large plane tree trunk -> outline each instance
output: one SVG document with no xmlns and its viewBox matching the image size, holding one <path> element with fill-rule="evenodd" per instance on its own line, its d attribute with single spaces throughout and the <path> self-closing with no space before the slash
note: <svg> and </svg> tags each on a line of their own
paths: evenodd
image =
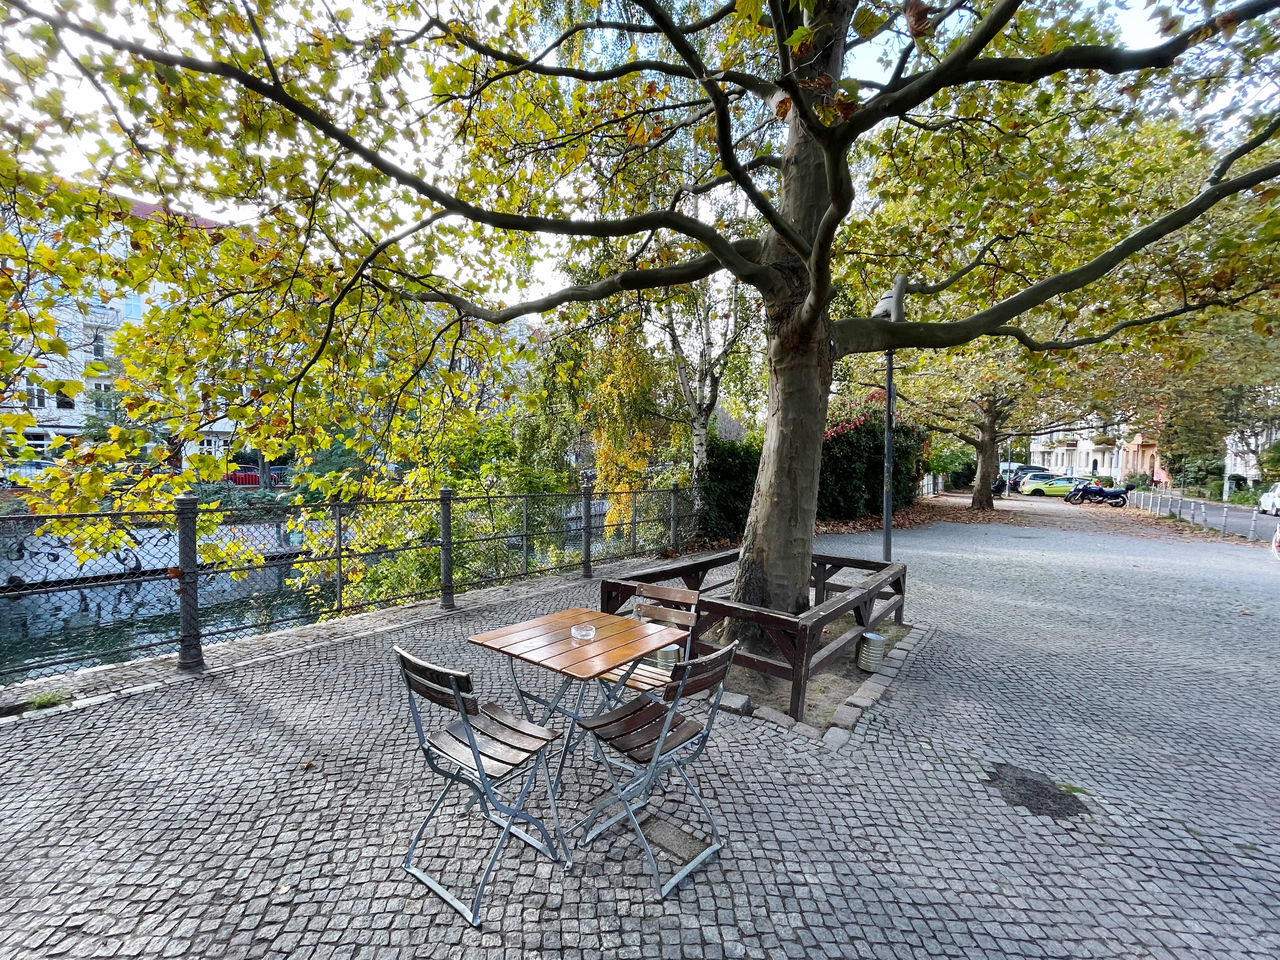
<svg viewBox="0 0 1280 960">
<path fill-rule="evenodd" d="M 769 406 L 762 454 L 734 589 L 736 600 L 788 612 L 801 612 L 809 606 L 809 579 L 823 436 L 832 369 L 831 349 L 826 336 L 811 330 L 798 334 L 798 342 L 784 342 L 772 337 L 769 346 Z"/>
<path fill-rule="evenodd" d="M 828 313 L 831 280 L 822 247 L 831 244 L 833 234 L 823 231 L 831 216 L 849 210 L 854 193 L 843 158 L 833 161 L 803 125 L 793 118 L 781 167 L 777 208 L 783 219 L 806 241 L 818 243 L 819 250 L 803 255 L 774 231 L 765 242 L 764 258 L 779 279 L 771 290 L 763 291 L 769 368 L 769 403 L 762 454 L 733 590 L 734 600 L 795 614 L 808 608 L 810 572 L 822 444 L 836 349 Z M 844 43 L 823 41 L 791 64 L 800 85 L 838 80 L 844 67 Z M 839 3 L 819 6 L 805 21 L 819 37 L 847 37 L 855 3 Z M 758 631 L 735 624 L 728 631 L 766 654 L 778 655 Z"/>
</svg>

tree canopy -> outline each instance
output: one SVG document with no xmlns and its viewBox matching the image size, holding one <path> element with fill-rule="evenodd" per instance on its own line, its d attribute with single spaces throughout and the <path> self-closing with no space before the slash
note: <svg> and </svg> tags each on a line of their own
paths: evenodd
<svg viewBox="0 0 1280 960">
<path fill-rule="evenodd" d="M 100 187 L 223 211 L 247 227 L 228 249 L 175 235 L 149 249 L 164 271 L 201 243 L 219 267 L 200 266 L 199 336 L 216 340 L 251 387 L 230 413 L 261 403 L 277 437 L 305 435 L 296 403 L 329 404 L 324 368 L 377 384 L 353 408 L 397 412 L 461 390 L 462 370 L 437 362 L 458 343 L 493 344 L 475 325 L 726 275 L 757 291 L 763 311 L 770 379 L 769 422 L 735 595 L 793 610 L 805 606 L 821 437 L 833 365 L 841 355 L 906 347 L 944 347 L 999 335 L 1036 347 L 1062 347 L 1226 302 L 1245 310 L 1274 295 L 1278 149 L 1276 0 L 1249 0 L 1224 9 L 1184 2 L 1157 8 L 1162 40 L 1137 50 L 1121 43 L 1111 5 L 994 0 L 980 5 L 790 0 L 665 4 L 656 0 L 366 5 L 125 3 L 75 7 L 36 0 L 2 0 L 6 138 L 24 168 L 46 175 L 80 150 Z M 568 262 L 598 262 L 597 276 L 525 297 L 519 289 L 546 244 Z M 868 315 L 876 294 L 896 274 L 906 275 L 914 308 L 904 324 Z M 1163 163 L 1144 177 L 1124 176 L 1164 121 L 1185 120 Z M 878 212 L 887 203 L 903 210 L 898 244 L 886 243 Z M 172 366 L 159 328 L 137 349 Z M 182 328 L 176 311 L 163 312 L 169 338 Z M 184 397 L 205 392 L 203 374 L 189 381 Z M 843 278 L 848 309 L 830 309 Z M 1221 229 L 1183 232 L 1210 217 Z"/>
</svg>

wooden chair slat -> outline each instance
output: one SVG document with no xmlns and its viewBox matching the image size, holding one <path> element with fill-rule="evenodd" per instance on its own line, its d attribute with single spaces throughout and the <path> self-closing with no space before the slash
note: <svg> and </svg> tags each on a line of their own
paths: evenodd
<svg viewBox="0 0 1280 960">
<path fill-rule="evenodd" d="M 621 752 L 628 754 L 632 751 L 656 741 L 662 732 L 662 721 L 665 717 L 665 712 L 655 721 L 647 724 L 629 733 L 618 735 L 608 739 L 608 744 Z M 671 737 L 677 728 L 686 723 L 687 718 L 678 713 L 673 714 L 670 728 L 666 736 Z M 694 723 L 696 729 L 701 729 L 701 725 Z"/>
<path fill-rule="evenodd" d="M 465 709 L 468 714 L 474 714 L 478 708 L 478 703 L 472 693 L 473 688 L 470 674 L 441 667 L 413 656 L 396 646 L 394 652 L 400 665 L 409 688 L 418 695 L 450 710 L 457 710 L 458 702 L 454 692 L 454 683 L 459 691 Z"/>
<path fill-rule="evenodd" d="M 526 735 L 511 728 L 502 723 L 487 716 L 482 712 L 471 720 L 471 724 L 476 733 L 481 733 L 491 740 L 496 741 L 527 755 L 535 752 L 549 742 L 544 738 Z"/>
<path fill-rule="evenodd" d="M 446 731 L 440 731 L 427 738 L 427 742 L 431 748 L 448 759 L 474 774 L 478 774 L 474 757 L 470 748 L 465 742 L 460 742 Z M 485 774 L 490 778 L 499 779 L 507 775 L 513 768 L 512 766 L 490 758 L 482 758 Z"/>
<path fill-rule="evenodd" d="M 668 624 L 673 626 L 692 627 L 696 622 L 696 614 L 690 611 L 646 603 L 637 603 L 634 609 L 635 616 L 641 619 Z"/>
<path fill-rule="evenodd" d="M 519 733 L 538 738 L 548 743 L 557 739 L 561 736 L 560 731 L 538 725 L 524 719 L 510 712 L 496 703 L 489 703 L 480 707 L 480 712 L 484 715 Z"/>
<path fill-rule="evenodd" d="M 635 596 L 641 598 L 658 600 L 685 605 L 691 609 L 696 605 L 699 598 L 699 592 L 695 590 L 671 587 L 648 583 L 636 583 Z"/>
<path fill-rule="evenodd" d="M 484 762 L 492 759 L 513 768 L 520 765 L 531 755 L 529 751 L 518 749 L 496 739 L 487 736 L 473 727 L 473 735 Z M 446 728 L 446 732 L 460 742 L 465 748 L 470 749 L 463 720 L 459 719 L 453 722 Z"/>
<path fill-rule="evenodd" d="M 687 718 L 682 718 L 683 722 L 678 726 L 672 726 L 663 742 L 663 753 L 667 754 L 691 740 L 702 732 L 703 725 Z M 655 743 L 651 742 L 635 749 L 627 751 L 627 755 L 635 762 L 639 764 L 646 764 L 652 760 Z"/>
<path fill-rule="evenodd" d="M 631 732 L 654 722 L 655 718 L 660 718 L 666 714 L 667 708 L 664 704 L 645 698 L 638 697 L 616 710 L 583 721 L 579 724 L 605 740 Z"/>
</svg>

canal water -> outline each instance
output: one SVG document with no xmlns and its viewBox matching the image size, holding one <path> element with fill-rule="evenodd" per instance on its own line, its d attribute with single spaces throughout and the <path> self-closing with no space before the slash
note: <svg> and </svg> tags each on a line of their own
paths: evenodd
<svg viewBox="0 0 1280 960">
<path fill-rule="evenodd" d="M 18 597 L 0 595 L 0 685 L 38 676 L 176 651 L 179 637 L 179 600 L 174 579 L 157 581 L 91 584 L 51 593 L 27 593 Z M 205 643 L 314 622 L 335 603 L 333 586 L 301 588 L 297 570 L 285 563 L 250 572 L 244 579 L 234 580 L 228 574 L 213 574 L 200 577 L 200 623 Z"/>
</svg>

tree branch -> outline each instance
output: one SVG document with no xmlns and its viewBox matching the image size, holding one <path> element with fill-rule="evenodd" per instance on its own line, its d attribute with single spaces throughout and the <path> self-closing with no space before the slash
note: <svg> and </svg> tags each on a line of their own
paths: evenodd
<svg viewBox="0 0 1280 960">
<path fill-rule="evenodd" d="M 272 84 L 232 64 L 153 49 L 139 43 L 106 34 L 60 15 L 42 13 L 23 0 L 3 0 L 6 4 L 59 30 L 66 30 L 107 47 L 145 60 L 229 80 L 285 109 L 326 138 L 354 154 L 385 176 L 439 205 L 445 211 L 483 225 L 515 232 L 603 238 L 628 236 L 666 228 L 701 242 L 728 269 L 741 279 L 761 289 L 770 289 L 777 281 L 772 269 L 742 258 L 735 245 L 705 223 L 674 211 L 658 211 L 610 220 L 571 220 L 496 212 L 465 202 L 398 164 L 356 138 L 324 114 Z M 707 79 L 703 85 L 723 103 L 724 94 Z M 749 176 L 738 166 L 739 173 L 749 182 Z"/>
<path fill-rule="evenodd" d="M 698 52 L 680 32 L 665 11 L 653 0 L 632 0 L 660 26 L 668 40 L 693 71 L 712 102 L 716 116 L 716 134 L 718 150 L 722 164 L 753 205 L 765 218 L 776 233 L 802 257 L 807 257 L 811 251 L 810 245 L 793 224 L 786 220 L 757 187 L 736 156 L 729 106 L 724 92 L 710 75 Z"/>
<path fill-rule="evenodd" d="M 991 331 L 991 335 L 1011 337 L 1033 352 L 1065 350 L 1102 343 L 1126 329 L 1152 324 L 1217 307 L 1228 308 L 1239 304 L 1263 291 L 1266 287 L 1257 287 L 1247 292 L 1231 299 L 1215 299 L 1194 303 L 1186 303 L 1182 306 L 1144 317 L 1132 319 L 1118 323 L 1103 333 L 1097 335 L 1066 340 L 1035 340 L 1023 329 L 1004 325 Z"/>
<path fill-rule="evenodd" d="M 944 280 L 936 284 L 916 283 L 908 283 L 905 292 L 913 294 L 924 294 L 931 295 L 941 293 L 952 286 L 979 266 L 995 244 L 1002 241 L 1007 242 L 1012 240 L 1018 235 L 1022 235 L 1025 231 L 1021 231 L 1013 236 L 998 234 L 992 237 L 969 263 L 957 270 Z"/>
<path fill-rule="evenodd" d="M 1104 276 L 1127 258 L 1191 223 L 1222 200 L 1274 178 L 1280 175 L 1280 160 L 1275 160 L 1238 177 L 1208 186 L 1184 205 L 1139 229 L 1081 266 L 1047 278 L 987 309 L 962 320 L 948 323 L 919 323 L 897 324 L 874 318 L 850 318 L 834 323 L 838 353 L 842 356 L 852 352 L 867 352 L 906 347 L 930 348 L 956 346 L 993 332 L 1015 318 L 1059 295 L 1083 288 Z"/>
<path fill-rule="evenodd" d="M 404 298 L 420 302 L 444 303 L 462 314 L 492 323 L 502 323 L 532 313 L 544 313 L 568 303 L 604 300 L 618 293 L 691 283 L 712 275 L 724 267 L 717 257 L 707 255 L 684 263 L 662 268 L 624 270 L 591 284 L 570 286 L 543 297 L 498 309 L 485 308 L 463 297 L 437 290 L 417 291 L 398 291 Z M 742 256 L 758 255 L 761 246 L 760 241 L 739 241 L 734 244 Z"/>
<path fill-rule="evenodd" d="M 973 60 L 959 77 L 957 82 L 992 81 L 1032 83 L 1052 74 L 1074 70 L 1097 70 L 1113 75 L 1143 70 L 1169 67 L 1188 49 L 1222 32 L 1224 25 L 1237 25 L 1260 17 L 1280 7 L 1280 0 L 1251 0 L 1231 10 L 1219 14 L 1181 32 L 1162 44 L 1143 50 L 1127 50 L 1119 47 L 1098 45 L 1078 45 L 1065 47 L 1041 57 L 1027 58 L 999 58 Z"/>
</svg>

